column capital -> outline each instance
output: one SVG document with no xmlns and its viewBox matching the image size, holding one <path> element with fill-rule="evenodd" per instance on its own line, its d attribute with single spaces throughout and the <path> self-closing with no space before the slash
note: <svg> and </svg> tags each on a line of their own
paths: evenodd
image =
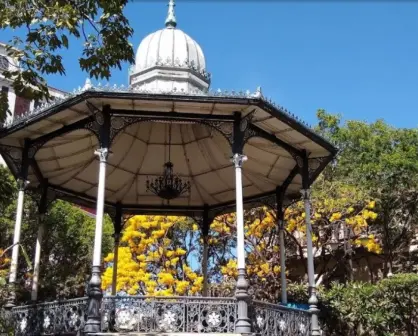
<svg viewBox="0 0 418 336">
<path fill-rule="evenodd" d="M 303 199 L 308 200 L 306 199 L 310 199 L 311 191 L 310 189 L 301 189 L 300 191 L 302 195 Z"/>
<path fill-rule="evenodd" d="M 96 150 L 95 150 L 94 154 L 98 156 L 99 156 L 100 163 L 101 162 L 106 162 L 109 155 L 109 152 L 108 148 L 100 148 Z"/>
<path fill-rule="evenodd" d="M 242 166 L 243 162 L 247 161 L 247 156 L 245 155 L 236 153 L 232 156 L 231 160 L 234 164 L 236 169 L 237 168 L 242 168 Z"/>
<path fill-rule="evenodd" d="M 30 182 L 26 180 L 22 179 L 18 179 L 17 182 L 18 190 L 20 191 L 24 191 L 26 189 Z"/>
</svg>

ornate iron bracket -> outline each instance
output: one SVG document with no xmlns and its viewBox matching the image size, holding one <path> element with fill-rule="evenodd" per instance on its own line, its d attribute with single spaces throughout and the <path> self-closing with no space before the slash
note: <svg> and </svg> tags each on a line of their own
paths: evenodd
<svg viewBox="0 0 418 336">
<path fill-rule="evenodd" d="M 29 140 L 25 139 L 24 147 L 23 148 L 12 146 L 4 145 L 0 145 L 0 150 L 1 154 L 8 158 L 11 163 L 13 164 L 15 172 L 17 178 L 23 181 L 27 180 L 29 164 L 30 159 L 28 155 L 29 151 Z"/>
<path fill-rule="evenodd" d="M 111 109 L 110 105 L 105 105 L 101 111 L 88 101 L 87 105 L 92 112 L 94 111 L 94 119 L 85 124 L 83 128 L 87 129 L 94 133 L 99 140 L 100 148 L 105 148 L 109 149 L 111 141 L 110 138 L 110 131 L 111 117 L 110 113 Z"/>
<path fill-rule="evenodd" d="M 259 135 L 257 131 L 254 127 L 251 127 L 251 122 L 254 116 L 255 110 L 254 110 L 249 113 L 242 118 L 240 112 L 235 112 L 234 117 L 235 118 L 233 126 L 233 139 L 232 146 L 233 154 L 242 154 L 245 143 L 252 137 Z"/>
<path fill-rule="evenodd" d="M 5 145 L 0 145 L 0 151 L 2 156 L 7 157 L 7 158 L 13 165 L 16 173 L 19 174 L 22 170 L 22 166 L 23 148 Z"/>
<path fill-rule="evenodd" d="M 233 125 L 232 121 L 202 120 L 193 120 L 186 121 L 178 120 L 172 117 L 167 118 L 162 116 L 160 117 L 130 116 L 126 116 L 112 115 L 110 119 L 110 143 L 112 144 L 117 135 L 123 130 L 132 125 L 142 122 L 166 122 L 187 123 L 191 123 L 204 125 L 209 127 L 217 131 L 224 136 L 228 142 L 232 147 L 233 137 Z"/>
<path fill-rule="evenodd" d="M 312 180 L 313 177 L 318 170 L 319 169 L 325 164 L 327 164 L 330 158 L 329 156 L 325 156 L 327 157 L 322 157 L 312 158 L 308 159 L 308 166 L 309 178 Z"/>
</svg>

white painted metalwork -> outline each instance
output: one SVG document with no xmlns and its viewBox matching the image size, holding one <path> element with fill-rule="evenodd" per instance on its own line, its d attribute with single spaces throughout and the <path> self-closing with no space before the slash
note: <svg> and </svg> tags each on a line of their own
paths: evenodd
<svg viewBox="0 0 418 336">
<path fill-rule="evenodd" d="M 307 255 L 308 279 L 309 287 L 311 288 L 315 286 L 314 260 L 313 254 L 312 233 L 312 229 L 310 216 L 311 212 L 310 199 L 310 190 L 308 189 L 306 190 L 301 190 L 304 200 L 305 219 L 306 227 L 307 251 Z"/>
<path fill-rule="evenodd" d="M 96 220 L 95 235 L 93 257 L 93 266 L 101 266 L 101 252 L 102 242 L 103 222 L 104 212 L 105 190 L 106 165 L 108 154 L 108 148 L 101 148 L 94 153 L 99 156 L 100 161 L 99 168 L 99 179 L 98 186 L 97 203 Z"/>
<path fill-rule="evenodd" d="M 34 263 L 34 268 L 32 282 L 32 286 L 31 297 L 32 301 L 36 301 L 38 296 L 39 275 L 40 271 L 40 260 L 42 248 L 42 243 L 45 229 L 44 222 L 44 215 L 40 214 L 38 219 L 39 223 L 39 224 L 36 243 Z"/>
<path fill-rule="evenodd" d="M 16 280 L 18 260 L 19 254 L 20 242 L 20 238 L 22 222 L 23 210 L 25 190 L 27 182 L 20 180 L 19 182 L 18 180 L 19 186 L 17 205 L 16 218 L 14 232 L 14 238 L 13 243 L 11 263 L 9 281 L 10 283 L 14 284 Z"/>
<path fill-rule="evenodd" d="M 238 269 L 245 269 L 245 247 L 244 242 L 245 238 L 244 231 L 244 212 L 243 208 L 242 177 L 242 165 L 248 158 L 244 155 L 235 153 L 232 160 L 235 166 L 236 195 L 236 215 L 237 237 L 237 263 Z"/>
</svg>

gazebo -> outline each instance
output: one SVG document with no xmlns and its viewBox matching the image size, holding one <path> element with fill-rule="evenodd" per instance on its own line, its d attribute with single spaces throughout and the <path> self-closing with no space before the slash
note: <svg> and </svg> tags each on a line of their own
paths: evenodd
<svg viewBox="0 0 418 336">
<path fill-rule="evenodd" d="M 16 277 L 24 196 L 27 189 L 42 193 L 38 214 L 43 217 L 49 200 L 62 199 L 83 206 L 96 209 L 96 226 L 91 278 L 87 297 L 74 300 L 46 303 L 36 302 L 42 239 L 44 228 L 41 220 L 36 248 L 32 296 L 34 305 L 15 307 L 13 290 L 9 302 L 16 324 L 16 334 L 22 335 L 130 332 L 259 333 L 265 335 L 319 335 L 317 299 L 315 290 L 310 218 L 310 185 L 337 153 L 336 148 L 283 108 L 266 99 L 259 88 L 254 92 L 209 91 L 210 79 L 201 47 L 186 34 L 178 29 L 174 11 L 174 1 L 170 0 L 166 27 L 146 37 L 139 46 L 134 67 L 131 71 L 129 86 L 92 86 L 88 80 L 84 87 L 62 99 L 58 99 L 28 112 L 5 127 L 0 138 L 0 153 L 18 181 L 19 189 L 10 276 L 9 283 L 13 287 Z M 114 219 L 116 253 L 124 216 L 139 214 L 168 214 L 189 216 L 199 219 L 204 240 L 202 271 L 205 276 L 203 295 L 190 297 L 156 297 L 116 296 L 114 285 L 111 296 L 103 296 L 101 285 L 101 247 L 103 216 L 105 211 Z M 244 224 L 243 210 L 262 204 L 276 209 L 281 242 L 282 305 L 251 301 L 245 271 Z M 283 206 L 300 197 L 301 193 L 303 198 L 306 212 L 308 275 L 310 291 L 309 311 L 287 308 L 286 293 Z M 210 222 L 218 215 L 236 210 L 238 275 L 235 297 L 225 298 L 208 297 L 207 264 L 207 245 Z M 114 279 L 117 275 L 117 256 L 115 256 Z"/>
</svg>

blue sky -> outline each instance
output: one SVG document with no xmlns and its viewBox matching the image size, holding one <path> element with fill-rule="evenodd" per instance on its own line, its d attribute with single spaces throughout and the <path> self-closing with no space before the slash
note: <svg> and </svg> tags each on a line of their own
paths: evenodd
<svg viewBox="0 0 418 336">
<path fill-rule="evenodd" d="M 177 0 L 176 12 L 178 26 L 198 42 L 205 53 L 208 69 L 212 74 L 212 89 L 253 90 L 260 85 L 264 94 L 311 124 L 316 123 L 315 111 L 319 108 L 325 108 L 328 112 L 342 113 L 345 119 L 359 119 L 371 121 L 381 118 L 398 127 L 418 127 L 418 2 L 354 1 L 195 1 Z M 147 34 L 163 27 L 166 13 L 166 1 L 138 1 L 129 4 L 126 13 L 135 31 L 132 41 L 135 48 Z M 84 83 L 86 74 L 79 70 L 77 61 L 81 48 L 81 41 L 71 41 L 72 45 L 64 57 L 68 75 L 65 79 L 57 76 L 47 77 L 51 85 L 69 91 Z M 114 70 L 111 83 L 127 84 L 127 64 L 122 71 Z M 1 31 L 0 40 L 7 42 L 14 33 Z"/>
</svg>

